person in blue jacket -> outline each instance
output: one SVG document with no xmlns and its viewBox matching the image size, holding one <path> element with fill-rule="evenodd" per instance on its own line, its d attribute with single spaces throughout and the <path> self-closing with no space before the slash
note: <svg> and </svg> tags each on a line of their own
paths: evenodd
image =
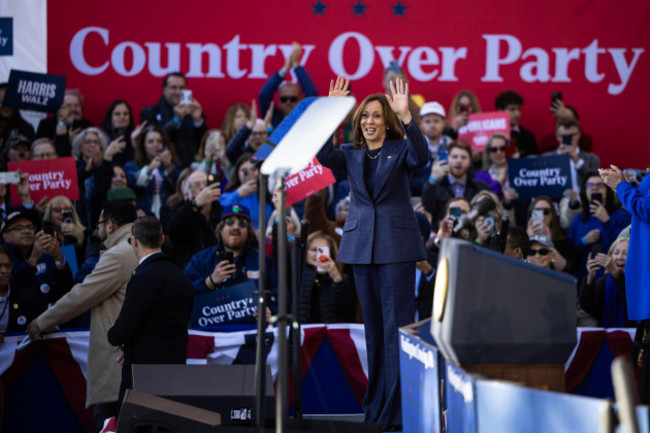
<svg viewBox="0 0 650 433">
<path fill-rule="evenodd" d="M 348 215 L 344 225 L 338 261 L 353 265 L 354 276 L 363 312 L 369 371 L 368 387 L 363 406 L 366 421 L 384 424 L 385 431 L 401 429 L 402 415 L 400 398 L 398 328 L 412 322 L 414 316 L 415 296 L 416 262 L 424 260 L 426 256 L 417 221 L 410 200 L 410 176 L 428 163 L 428 145 L 408 109 L 408 85 L 398 78 L 391 86 L 391 95 L 370 95 L 362 101 L 353 118 L 354 132 L 354 144 L 343 144 L 338 150 L 330 142 L 323 147 L 317 156 L 322 165 L 337 171 L 347 173 L 351 191 Z M 347 96 L 350 82 L 340 75 L 330 86 L 329 97 Z"/>
<path fill-rule="evenodd" d="M 574 218 L 569 228 L 568 237 L 574 244 L 578 251 L 576 276 L 579 283 L 587 274 L 586 267 L 587 259 L 593 244 L 602 244 L 602 251 L 608 251 L 612 243 L 621 231 L 630 224 L 630 214 L 620 207 L 613 192 L 608 190 L 602 179 L 597 171 L 589 171 L 584 177 L 580 192 L 582 207 L 582 212 Z M 596 192 L 601 195 L 602 201 L 594 200 Z M 600 278 L 603 274 L 602 268 L 596 275 L 596 279 Z"/>
<path fill-rule="evenodd" d="M 294 42 L 292 52 L 287 59 L 282 69 L 271 76 L 264 85 L 260 91 L 259 97 L 260 113 L 266 113 L 272 105 L 274 106 L 271 124 L 273 128 L 280 124 L 286 115 L 288 115 L 302 98 L 302 92 L 307 97 L 317 96 L 317 89 L 304 67 L 300 66 L 300 62 L 302 53 L 302 48 L 299 43 Z M 299 83 L 285 82 L 286 73 L 292 70 Z M 278 91 L 279 106 L 275 106 L 273 100 L 275 92 Z"/>
<path fill-rule="evenodd" d="M 251 225 L 250 211 L 247 207 L 239 205 L 234 205 L 224 208 L 220 221 L 216 228 L 216 233 L 218 240 L 217 245 L 200 251 L 193 256 L 185 268 L 185 272 L 192 282 L 196 295 L 224 288 L 250 280 L 258 281 L 260 277 L 258 253 L 255 234 Z M 265 256 L 266 263 L 265 288 L 270 291 L 270 310 L 275 311 L 277 292 L 277 281 L 275 273 L 275 268 L 269 256 Z M 228 260 L 229 253 L 232 253 L 232 261 Z"/>
<path fill-rule="evenodd" d="M 618 194 L 619 199 L 625 208 L 631 215 L 631 225 L 627 259 L 625 266 L 626 292 L 629 320 L 650 320 L 650 176 L 646 175 L 637 188 L 633 187 L 616 166 L 612 165 L 610 169 L 601 169 L 600 173 L 604 182 Z"/>
</svg>

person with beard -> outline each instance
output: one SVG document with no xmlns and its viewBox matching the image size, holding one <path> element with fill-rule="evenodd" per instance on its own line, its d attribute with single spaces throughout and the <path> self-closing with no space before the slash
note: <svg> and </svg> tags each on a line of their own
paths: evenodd
<svg viewBox="0 0 650 433">
<path fill-rule="evenodd" d="M 138 260 L 127 241 L 131 234 L 131 227 L 136 218 L 136 211 L 134 205 L 128 201 L 106 201 L 98 223 L 98 232 L 106 248 L 102 253 L 96 266 L 83 282 L 74 286 L 71 290 L 50 308 L 30 323 L 27 330 L 33 341 L 42 332 L 52 332 L 57 325 L 65 322 L 91 309 L 91 320 L 88 355 L 86 408 L 95 404 L 94 421 L 95 431 L 100 431 L 104 420 L 116 414 L 122 367 L 114 361 L 120 353 L 119 348 L 110 345 L 107 338 L 107 331 L 117 318 L 121 310 L 126 291 L 126 287 L 134 270 L 138 264 Z"/>
<path fill-rule="evenodd" d="M 448 152 L 448 160 L 439 160 L 434 163 L 428 180 L 423 187 L 422 198 L 422 203 L 426 210 L 432 214 L 432 225 L 434 230 L 438 230 L 438 222 L 444 218 L 446 210 L 445 205 L 448 201 L 454 198 L 463 198 L 469 202 L 481 191 L 485 190 L 490 191 L 490 186 L 483 182 L 472 178 L 468 173 L 472 163 L 472 150 L 468 143 L 461 141 L 451 142 L 447 148 Z"/>
<path fill-rule="evenodd" d="M 259 280 L 259 264 L 255 233 L 251 225 L 251 218 L 249 209 L 240 205 L 232 205 L 224 208 L 220 221 L 215 230 L 218 241 L 217 245 L 200 251 L 193 256 L 186 267 L 185 272 L 192 282 L 196 295 L 220 289 L 247 281 L 248 280 Z M 275 266 L 267 254 L 265 258 L 266 262 L 265 288 L 271 292 L 271 301 L 277 296 L 277 281 L 275 273 Z M 223 260 L 227 253 L 232 253 L 233 263 L 228 260 Z"/>
</svg>

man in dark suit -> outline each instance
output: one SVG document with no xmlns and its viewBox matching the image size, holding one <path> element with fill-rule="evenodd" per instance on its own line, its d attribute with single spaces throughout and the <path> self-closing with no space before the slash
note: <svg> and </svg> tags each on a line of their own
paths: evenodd
<svg viewBox="0 0 650 433">
<path fill-rule="evenodd" d="M 186 360 L 186 351 L 188 340 L 187 332 L 193 301 L 193 289 L 190 281 L 161 250 L 164 238 L 159 220 L 152 216 L 145 216 L 136 220 L 132 227 L 132 235 L 129 242 L 140 262 L 128 284 L 122 309 L 117 319 L 108 332 L 108 341 L 115 346 L 123 346 L 124 360 L 119 398 L 120 405 L 126 389 L 132 387 L 132 376 L 131 365 L 136 364 L 184 364 Z"/>
<path fill-rule="evenodd" d="M 150 125 L 156 125 L 163 128 L 175 144 L 178 155 L 181 159 L 184 167 L 192 163 L 199 147 L 201 139 L 207 129 L 201 105 L 192 94 L 192 103 L 181 102 L 181 94 L 187 87 L 187 82 L 185 76 L 178 72 L 173 72 L 165 76 L 163 83 L 163 94 L 156 104 L 143 108 L 140 114 L 142 122 L 146 121 Z"/>
</svg>

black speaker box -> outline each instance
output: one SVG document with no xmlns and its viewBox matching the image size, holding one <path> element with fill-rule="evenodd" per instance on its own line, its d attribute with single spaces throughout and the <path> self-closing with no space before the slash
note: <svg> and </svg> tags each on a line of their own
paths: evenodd
<svg viewBox="0 0 650 433">
<path fill-rule="evenodd" d="M 232 425 L 251 425 L 255 417 L 254 409 L 255 397 L 255 365 L 158 365 L 134 364 L 132 368 L 133 374 L 133 389 L 139 391 L 211 411 L 221 413 L 221 424 Z M 266 366 L 266 394 L 264 404 L 265 418 L 273 418 L 275 407 L 274 390 L 270 368 Z"/>
<path fill-rule="evenodd" d="M 575 278 L 566 274 L 526 263 L 461 240 L 448 238 L 443 240 L 440 251 L 434 291 L 431 326 L 431 333 L 442 353 L 458 364 L 564 364 L 576 345 L 576 287 Z"/>
<path fill-rule="evenodd" d="M 132 390 L 127 390 L 121 409 L 116 433 L 132 433 L 147 432 L 170 433 L 192 432 L 199 433 L 209 433 L 218 432 L 217 428 L 220 424 L 220 414 L 162 398 Z"/>
</svg>

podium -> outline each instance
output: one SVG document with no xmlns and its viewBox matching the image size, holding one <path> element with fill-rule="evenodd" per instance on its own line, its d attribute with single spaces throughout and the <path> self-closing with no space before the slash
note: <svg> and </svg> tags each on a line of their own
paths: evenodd
<svg viewBox="0 0 650 433">
<path fill-rule="evenodd" d="M 572 276 L 549 270 L 517 260 L 459 239 L 445 239 L 441 246 L 435 284 L 431 326 L 431 333 L 442 354 L 469 372 L 483 375 L 490 378 L 519 382 L 530 387 L 547 390 L 564 391 L 564 365 L 576 345 L 576 283 Z"/>
</svg>

